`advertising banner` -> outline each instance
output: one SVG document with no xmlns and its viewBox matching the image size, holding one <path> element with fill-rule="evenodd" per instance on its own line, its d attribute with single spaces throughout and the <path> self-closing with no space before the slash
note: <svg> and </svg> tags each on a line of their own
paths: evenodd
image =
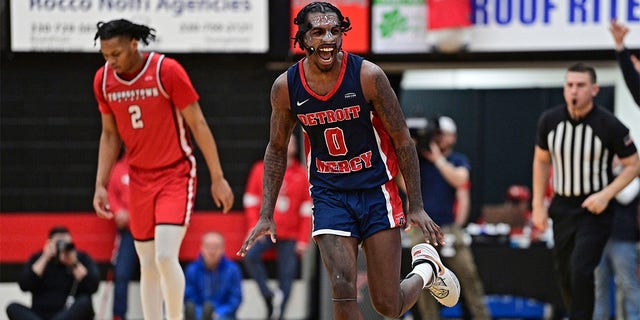
<svg viewBox="0 0 640 320">
<path fill-rule="evenodd" d="M 431 51 L 426 40 L 426 9 L 425 0 L 374 0 L 372 6 L 372 53 L 413 53 L 426 52 Z"/>
<path fill-rule="evenodd" d="M 437 49 L 466 50 L 470 52 L 520 52 L 553 51 L 608 50 L 613 49 L 613 40 L 608 29 L 611 20 L 615 19 L 631 28 L 625 43 L 632 48 L 637 48 L 640 41 L 640 1 L 636 0 L 374 0 L 372 4 L 372 53 L 411 53 L 430 52 Z M 470 11 L 470 25 L 453 28 L 430 28 L 429 17 L 438 16 L 442 17 L 451 16 L 450 12 L 456 12 L 462 8 Z M 444 12 L 429 12 L 429 10 L 438 10 Z"/>
<path fill-rule="evenodd" d="M 269 50 L 268 0 L 11 0 L 11 50 L 17 52 L 44 51 L 95 52 L 99 49 L 99 42 L 94 45 L 94 36 L 97 30 L 96 24 L 101 21 L 124 18 L 156 29 L 157 40 L 149 45 L 150 49 L 165 52 L 221 52 L 263 53 Z"/>
<path fill-rule="evenodd" d="M 566 50 L 596 50 L 613 48 L 613 41 L 608 29 L 610 21 L 614 19 L 629 26 L 632 30 L 626 40 L 629 45 L 636 46 L 640 41 L 640 2 L 636 0 L 472 0 L 472 21 L 473 25 L 469 50 L 474 51 L 543 51 Z"/>
<path fill-rule="evenodd" d="M 339 9 L 344 16 L 349 18 L 353 29 L 347 32 L 347 35 L 343 39 L 343 49 L 346 51 L 359 54 L 366 54 L 370 52 L 369 41 L 370 33 L 369 29 L 370 19 L 369 8 L 370 4 L 369 0 L 335 0 L 330 2 Z M 298 25 L 292 24 L 297 13 L 313 0 L 291 0 L 291 16 L 290 20 L 291 26 L 291 32 L 290 37 L 294 38 L 298 29 Z M 291 52 L 302 55 L 303 51 L 297 46 L 293 49 L 293 40 L 291 40 L 290 47 Z"/>
</svg>

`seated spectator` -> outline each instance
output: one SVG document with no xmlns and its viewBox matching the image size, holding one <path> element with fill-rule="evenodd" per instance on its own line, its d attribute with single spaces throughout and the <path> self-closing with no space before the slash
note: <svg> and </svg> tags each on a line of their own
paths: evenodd
<svg viewBox="0 0 640 320">
<path fill-rule="evenodd" d="M 530 242 L 545 241 L 545 235 L 532 224 L 530 203 L 531 199 L 531 193 L 529 188 L 524 185 L 511 185 L 507 190 L 504 203 L 498 204 L 491 204 L 483 206 L 481 221 L 486 224 L 497 224 L 504 223 L 510 226 L 510 235 L 512 238 L 517 237 L 525 241 L 527 247 Z"/>
<path fill-rule="evenodd" d="M 241 286 L 242 276 L 241 270 L 235 263 L 225 256 L 224 237 L 218 232 L 206 232 L 202 238 L 201 251 L 196 261 L 188 265 L 185 274 L 186 279 L 185 300 L 185 320 L 209 320 L 213 319 L 220 320 L 236 320 L 236 313 L 242 301 L 242 290 Z"/>
<path fill-rule="evenodd" d="M 523 185 L 511 185 L 507 190 L 504 203 L 500 204 L 484 206 L 482 210 L 482 219 L 484 223 L 494 224 L 501 223 L 507 223 L 511 228 L 512 232 L 521 232 L 530 219 L 531 212 L 529 205 L 531 193 L 528 187 Z"/>
<path fill-rule="evenodd" d="M 50 319 L 63 320 L 67 319 L 84 320 L 93 319 L 94 315 L 91 296 L 97 291 L 100 280 L 98 269 L 96 264 L 86 253 L 76 250 L 72 237 L 68 229 L 62 226 L 58 226 L 51 229 L 42 251 L 35 254 L 31 257 L 26 265 L 18 282 L 21 290 L 31 292 L 32 304 L 30 308 L 18 303 L 11 303 L 7 308 L 7 314 L 10 320 Z"/>
</svg>

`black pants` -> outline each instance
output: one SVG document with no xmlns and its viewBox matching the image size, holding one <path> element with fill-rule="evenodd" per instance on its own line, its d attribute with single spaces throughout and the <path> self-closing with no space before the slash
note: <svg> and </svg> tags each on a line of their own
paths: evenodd
<svg viewBox="0 0 640 320">
<path fill-rule="evenodd" d="M 553 253 L 554 259 L 554 265 L 564 301 L 569 312 L 570 319 L 592 319 L 595 298 L 594 271 L 600 260 L 605 245 L 610 234 L 613 215 L 611 205 L 599 215 L 595 215 L 582 208 L 581 204 L 584 198 L 565 198 L 555 196 L 549 208 L 549 215 L 553 221 L 554 243 Z"/>
<path fill-rule="evenodd" d="M 51 315 L 38 313 L 30 308 L 18 303 L 11 303 L 6 309 L 9 320 L 92 320 L 94 316 L 91 297 L 86 295 L 82 295 L 77 297 L 73 305 L 69 308 Z"/>
</svg>

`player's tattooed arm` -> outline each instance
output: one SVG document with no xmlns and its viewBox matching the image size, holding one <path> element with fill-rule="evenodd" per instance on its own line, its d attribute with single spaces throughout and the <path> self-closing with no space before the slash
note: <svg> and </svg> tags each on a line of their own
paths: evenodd
<svg viewBox="0 0 640 320">
<path fill-rule="evenodd" d="M 399 167 L 405 181 L 408 202 L 407 219 L 408 227 L 413 226 L 417 227 L 423 232 L 426 242 L 436 245 L 444 244 L 444 236 L 439 226 L 425 212 L 420 188 L 418 156 L 415 146 L 408 129 L 397 98 L 386 76 L 381 68 L 370 62 L 364 60 L 361 71 L 361 82 L 365 97 L 373 106 L 375 113 L 381 120 L 394 145 L 398 160 Z"/>
<path fill-rule="evenodd" d="M 403 174 L 406 185 L 407 197 L 411 206 L 416 209 L 421 209 L 423 205 L 420 189 L 418 159 L 416 149 L 413 141 L 410 135 L 398 100 L 383 70 L 378 66 L 367 61 L 363 61 L 361 79 L 366 100 L 371 102 L 377 115 L 379 116 L 386 130 L 392 139 L 398 159 L 400 170 Z"/>
<path fill-rule="evenodd" d="M 273 217 L 273 211 L 282 182 L 286 168 L 287 160 L 287 148 L 291 133 L 295 125 L 296 121 L 294 116 L 291 112 L 289 106 L 289 98 L 286 74 L 286 71 L 276 79 L 271 90 L 271 98 L 272 112 L 270 122 L 270 140 L 265 152 L 264 159 L 263 196 L 262 201 L 261 216 L 266 215 L 269 217 Z"/>
<path fill-rule="evenodd" d="M 265 152 L 262 193 L 262 204 L 260 210 L 260 216 L 258 221 L 245 240 L 237 255 L 244 257 L 255 241 L 259 238 L 265 235 L 270 235 L 271 241 L 276 243 L 276 226 L 273 218 L 275 206 L 278 194 L 281 187 L 286 168 L 287 154 L 287 148 L 290 136 L 295 124 L 295 119 L 290 112 L 286 73 L 286 71 L 276 79 L 271 90 L 271 98 L 272 111 L 270 123 L 270 139 Z"/>
</svg>

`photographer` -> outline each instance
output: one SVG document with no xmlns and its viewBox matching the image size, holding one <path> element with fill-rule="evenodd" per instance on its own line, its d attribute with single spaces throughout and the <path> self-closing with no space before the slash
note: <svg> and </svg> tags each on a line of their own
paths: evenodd
<svg viewBox="0 0 640 320">
<path fill-rule="evenodd" d="M 468 159 L 465 155 L 453 150 L 457 140 L 457 126 L 452 118 L 444 116 L 440 116 L 433 119 L 415 118 L 407 119 L 407 124 L 418 148 L 422 196 L 425 210 L 440 227 L 445 234 L 446 245 L 437 247 L 443 261 L 458 277 L 461 287 L 461 292 L 472 319 L 490 319 L 489 311 L 484 302 L 484 290 L 474 262 L 471 250 L 466 242 L 462 227 L 466 224 L 470 207 L 470 165 Z M 417 301 L 422 318 L 427 319 L 439 319 L 439 307 L 434 300 L 424 295 Z M 411 230 L 412 242 L 416 243 L 420 241 L 420 230 Z"/>
<path fill-rule="evenodd" d="M 26 265 L 18 282 L 21 290 L 31 292 L 32 300 L 31 309 L 19 303 L 11 303 L 7 308 L 7 316 L 12 320 L 40 319 L 44 320 L 51 319 L 61 320 L 70 319 L 78 320 L 93 319 L 94 313 L 92 305 L 91 295 L 97 291 L 100 280 L 97 265 L 87 254 L 77 251 L 68 228 L 58 225 L 50 230 L 49 235 L 42 252 L 34 254 Z"/>
</svg>

